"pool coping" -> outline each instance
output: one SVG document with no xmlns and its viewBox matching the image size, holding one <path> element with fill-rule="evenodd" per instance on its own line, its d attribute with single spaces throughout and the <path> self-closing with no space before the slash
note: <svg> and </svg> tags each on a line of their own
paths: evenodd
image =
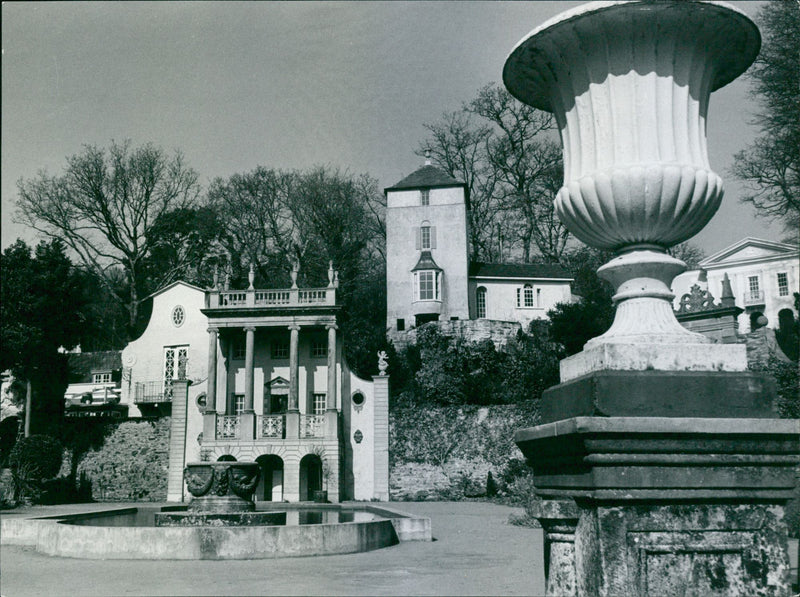
<svg viewBox="0 0 800 597">
<path fill-rule="evenodd" d="M 140 508 L 162 511 L 182 510 L 185 505 L 137 505 L 58 515 L 4 518 L 0 522 L 0 544 L 31 546 L 44 555 L 92 559 L 257 559 L 354 553 L 386 547 L 407 541 L 431 541 L 431 518 L 417 516 L 370 502 L 344 502 L 340 504 L 296 503 L 261 503 L 260 508 L 291 510 L 318 509 L 366 511 L 386 518 L 382 520 L 293 526 L 230 527 L 105 527 L 62 524 L 77 518 L 90 518 L 137 512 Z"/>
</svg>

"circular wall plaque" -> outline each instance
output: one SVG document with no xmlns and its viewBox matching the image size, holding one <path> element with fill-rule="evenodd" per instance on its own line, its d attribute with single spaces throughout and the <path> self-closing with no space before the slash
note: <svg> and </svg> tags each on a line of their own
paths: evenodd
<svg viewBox="0 0 800 597">
<path fill-rule="evenodd" d="M 363 434 L 360 430 L 356 430 L 354 434 L 354 439 L 357 444 L 360 444 L 363 439 Z"/>
</svg>

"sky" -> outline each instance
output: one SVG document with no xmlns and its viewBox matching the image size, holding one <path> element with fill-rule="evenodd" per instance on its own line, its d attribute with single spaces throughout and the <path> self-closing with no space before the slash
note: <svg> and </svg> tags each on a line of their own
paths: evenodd
<svg viewBox="0 0 800 597">
<path fill-rule="evenodd" d="M 444 112 L 456 110 L 488 82 L 500 83 L 504 61 L 515 44 L 535 26 L 580 2 L 72 2 L 2 3 L 2 195 L 2 247 L 20 238 L 36 243 L 35 232 L 13 221 L 18 179 L 31 179 L 41 170 L 60 175 L 68 157 L 82 151 L 83 145 L 106 146 L 129 138 L 135 147 L 150 142 L 170 152 L 180 149 L 205 188 L 212 179 L 249 171 L 258 166 L 299 170 L 322 164 L 376 177 L 382 188 L 392 185 L 424 163 L 414 152 L 426 136 L 423 124 L 436 122 Z M 711 167 L 725 179 L 726 196 L 715 218 L 693 241 L 709 255 L 747 236 L 780 240 L 780 227 L 757 217 L 751 207 L 738 203 L 743 188 L 727 171 L 734 154 L 752 141 L 758 130 L 748 123 L 758 106 L 748 96 L 748 83 L 741 78 L 712 95 L 708 120 L 708 142 Z M 736 2 L 737 7 L 754 17 L 760 2 Z"/>
</svg>

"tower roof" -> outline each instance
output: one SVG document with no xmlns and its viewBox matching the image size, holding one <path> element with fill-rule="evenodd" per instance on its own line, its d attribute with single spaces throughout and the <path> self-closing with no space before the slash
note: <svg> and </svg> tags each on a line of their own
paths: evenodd
<svg viewBox="0 0 800 597">
<path fill-rule="evenodd" d="M 466 188 L 465 183 L 460 182 L 443 171 L 431 165 L 426 164 L 403 179 L 394 185 L 385 189 L 384 192 L 402 190 L 444 187 L 454 187 L 458 186 Z"/>
</svg>

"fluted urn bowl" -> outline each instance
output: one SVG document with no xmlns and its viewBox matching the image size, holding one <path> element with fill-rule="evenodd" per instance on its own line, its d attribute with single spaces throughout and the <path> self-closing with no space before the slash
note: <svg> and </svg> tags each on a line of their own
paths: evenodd
<svg viewBox="0 0 800 597">
<path fill-rule="evenodd" d="M 710 169 L 706 144 L 706 121 L 710 93 L 732 81 L 754 61 L 760 46 L 760 32 L 748 17 L 733 7 L 720 2 L 633 2 L 597 2 L 568 11 L 536 28 L 515 46 L 504 67 L 503 80 L 510 93 L 525 103 L 554 114 L 560 131 L 564 154 L 564 183 L 554 202 L 558 216 L 574 235 L 591 246 L 617 251 L 636 246 L 666 248 L 691 238 L 706 225 L 720 205 L 723 193 L 721 178 Z"/>
<path fill-rule="evenodd" d="M 193 497 L 189 507 L 190 511 L 215 513 L 244 512 L 254 511 L 255 507 L 252 497 L 260 476 L 260 466 L 254 462 L 218 461 L 188 463 L 184 470 L 184 478 L 188 490 Z"/>
</svg>

